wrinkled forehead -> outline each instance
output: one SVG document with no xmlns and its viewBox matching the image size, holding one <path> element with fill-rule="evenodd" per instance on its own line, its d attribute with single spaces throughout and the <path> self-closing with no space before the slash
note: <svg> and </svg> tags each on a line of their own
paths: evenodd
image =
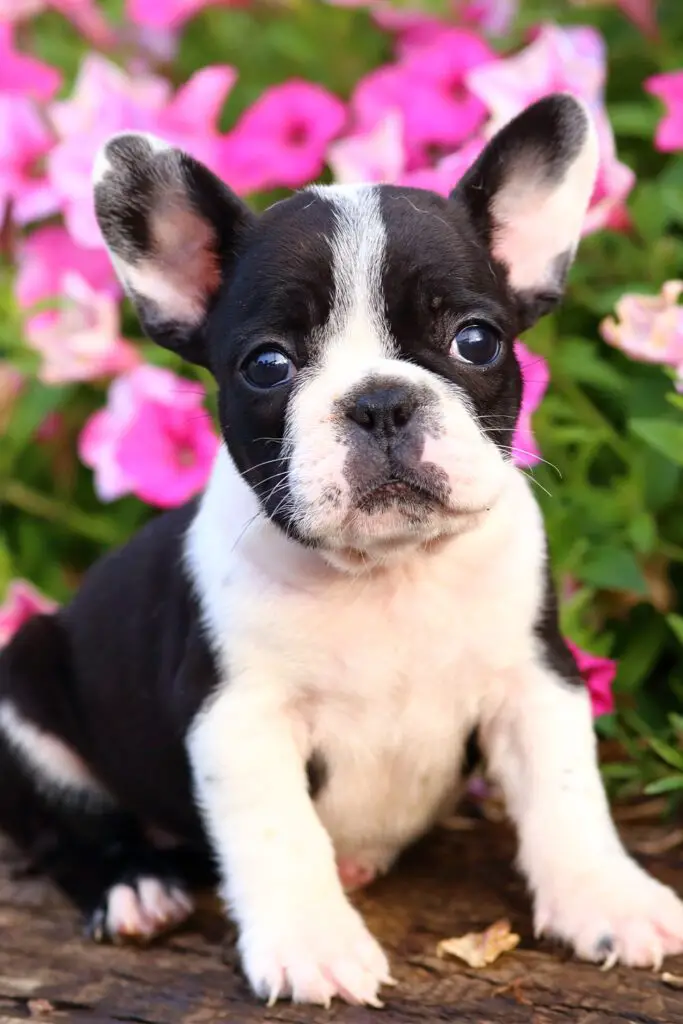
<svg viewBox="0 0 683 1024">
<path fill-rule="evenodd" d="M 355 336 L 371 333 L 386 355 L 399 355 L 440 306 L 500 319 L 505 292 L 489 258 L 484 241 L 475 237 L 466 216 L 452 203 L 422 190 L 363 185 L 359 186 L 315 186 L 275 205 L 265 212 L 254 229 L 230 289 L 231 323 L 238 323 L 240 335 L 291 333 L 305 340 L 313 359 L 327 341 L 345 336 L 350 344 Z"/>
</svg>

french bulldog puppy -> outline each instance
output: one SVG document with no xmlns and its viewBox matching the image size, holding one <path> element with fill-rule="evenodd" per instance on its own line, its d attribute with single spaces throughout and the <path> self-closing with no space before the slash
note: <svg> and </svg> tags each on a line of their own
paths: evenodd
<svg viewBox="0 0 683 1024">
<path fill-rule="evenodd" d="M 150 338 L 211 371 L 217 383 L 222 445 L 208 487 L 198 500 L 156 518 L 131 541 L 96 564 L 67 608 L 27 623 L 0 656 L 0 826 L 28 850 L 40 840 L 44 866 L 88 915 L 96 938 L 151 937 L 189 916 L 188 872 L 194 855 L 211 854 L 227 909 L 237 923 L 243 968 L 257 996 L 326 1004 L 334 997 L 375 1006 L 391 972 L 385 954 L 344 892 L 388 870 L 400 851 L 430 828 L 454 800 L 468 737 L 475 731 L 492 776 L 500 783 L 519 836 L 519 862 L 534 901 L 536 930 L 565 940 L 581 958 L 646 967 L 683 950 L 683 903 L 628 857 L 613 826 L 598 769 L 589 698 L 558 628 L 543 523 L 527 477 L 514 466 L 513 433 L 522 393 L 513 340 L 559 301 L 594 185 L 598 160 L 596 136 L 585 108 L 568 95 L 554 95 L 531 106 L 498 133 L 449 197 L 386 185 L 310 187 L 256 215 L 203 165 L 152 137 L 127 133 L 111 139 L 96 161 L 95 210 L 114 264 Z"/>
</svg>

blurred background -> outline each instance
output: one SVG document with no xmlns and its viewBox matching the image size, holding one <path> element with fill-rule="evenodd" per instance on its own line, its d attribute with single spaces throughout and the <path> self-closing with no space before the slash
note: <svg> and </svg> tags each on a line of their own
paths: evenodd
<svg viewBox="0 0 683 1024">
<path fill-rule="evenodd" d="M 532 481 L 547 520 L 564 630 L 591 690 L 610 785 L 619 795 L 657 795 L 666 809 L 683 795 L 683 309 L 678 303 L 683 277 L 683 5 L 680 0 L 430 0 L 369 2 L 146 0 L 0 0 L 0 646 L 31 613 L 67 601 L 90 563 L 157 513 L 187 500 L 205 484 L 217 446 L 211 381 L 143 340 L 114 277 L 93 216 L 90 175 L 94 153 L 109 134 L 126 129 L 148 130 L 195 154 L 259 209 L 310 181 L 393 181 L 448 193 L 493 132 L 530 102 L 551 91 L 572 91 L 591 105 L 600 136 L 600 172 L 565 304 L 517 343 L 525 380 L 524 406 L 515 441 L 515 460 Z"/>
</svg>

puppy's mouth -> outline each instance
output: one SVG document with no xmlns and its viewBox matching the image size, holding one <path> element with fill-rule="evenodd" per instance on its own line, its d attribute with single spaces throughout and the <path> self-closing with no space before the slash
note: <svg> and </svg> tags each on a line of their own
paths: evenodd
<svg viewBox="0 0 683 1024">
<path fill-rule="evenodd" d="M 419 509 L 425 511 L 447 508 L 442 494 L 421 482 L 416 482 L 397 476 L 392 477 L 368 488 L 356 500 L 356 509 L 368 515 L 393 509 L 412 511 Z"/>
</svg>

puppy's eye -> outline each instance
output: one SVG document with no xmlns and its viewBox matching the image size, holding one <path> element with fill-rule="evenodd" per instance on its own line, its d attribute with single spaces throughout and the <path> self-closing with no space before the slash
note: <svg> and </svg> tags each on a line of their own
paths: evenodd
<svg viewBox="0 0 683 1024">
<path fill-rule="evenodd" d="M 244 364 L 242 369 L 245 377 L 252 386 L 263 389 L 268 389 L 284 383 L 292 379 L 296 373 L 296 367 L 288 355 L 280 349 L 273 348 L 271 349 L 262 349 L 249 357 Z"/>
<path fill-rule="evenodd" d="M 502 350 L 501 341 L 498 333 L 491 327 L 485 324 L 469 324 L 458 331 L 452 343 L 451 350 L 451 355 L 458 360 L 478 366 L 490 365 L 496 360 Z"/>
</svg>

